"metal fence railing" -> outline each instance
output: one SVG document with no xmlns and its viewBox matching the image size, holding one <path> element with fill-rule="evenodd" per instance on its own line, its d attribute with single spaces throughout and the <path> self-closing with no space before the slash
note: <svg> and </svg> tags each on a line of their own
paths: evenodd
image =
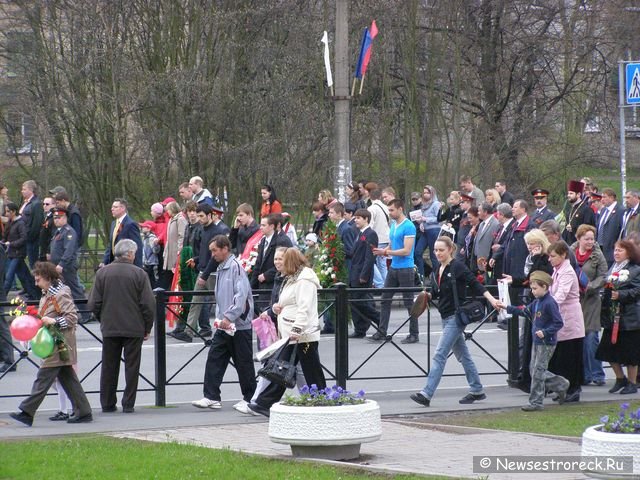
<svg viewBox="0 0 640 480">
<path fill-rule="evenodd" d="M 430 370 L 431 354 L 431 312 L 428 308 L 425 313 L 427 321 L 427 350 L 426 361 L 423 353 L 419 358 L 414 358 L 397 340 L 396 336 L 409 320 L 408 318 L 393 330 L 389 332 L 390 337 L 376 346 L 363 360 L 356 361 L 349 356 L 349 302 L 364 301 L 360 299 L 350 298 L 350 289 L 343 284 L 338 284 L 335 288 L 320 290 L 322 301 L 322 313 L 331 312 L 335 328 L 334 353 L 334 364 L 333 369 L 323 365 L 327 377 L 345 389 L 350 381 L 412 378 L 425 377 Z M 184 385 L 202 384 L 202 382 L 177 382 L 178 375 L 211 345 L 211 340 L 205 339 L 201 347 L 180 365 L 172 364 L 170 372 L 167 368 L 167 342 L 166 333 L 167 313 L 171 312 L 179 317 L 180 311 L 179 306 L 192 303 L 203 303 L 201 296 L 211 296 L 214 292 L 204 291 L 182 292 L 170 292 L 159 289 L 155 291 L 156 297 L 156 318 L 154 336 L 154 380 L 141 375 L 145 386 L 138 391 L 155 391 L 155 405 L 166 406 L 166 388 Z M 489 311 L 483 322 L 472 324 L 465 333 L 465 340 L 474 343 L 492 362 L 496 366 L 496 370 L 481 372 L 481 375 L 506 375 L 510 384 L 516 384 L 519 368 L 519 344 L 518 317 L 509 320 L 508 339 L 508 365 L 503 365 L 491 351 L 474 335 L 491 314 Z M 383 348 L 391 348 L 399 357 L 407 359 L 416 369 L 416 373 L 412 375 L 360 375 L 364 366 L 373 361 Z M 16 353 L 15 363 L 28 362 L 38 369 L 38 364 L 30 358 L 29 352 L 1 335 L 0 342 L 9 342 Z M 408 291 L 416 294 L 422 289 L 418 287 L 409 288 L 375 289 L 366 290 L 358 288 L 358 293 L 367 292 L 379 294 L 385 291 L 397 294 Z M 0 398 L 29 396 L 28 392 L 8 392 L 0 387 Z M 103 340 L 87 326 L 79 325 L 96 341 L 99 347 Z M 99 368 L 101 362 L 99 360 L 80 381 L 83 382 Z M 77 305 L 81 313 L 86 311 L 86 301 L 79 301 Z M 89 254 L 85 264 L 91 268 L 94 257 Z M 5 310 L 11 305 L 7 302 L 0 302 L 0 309 Z M 464 373 L 449 373 L 444 376 L 462 376 Z M 254 291 L 256 298 L 267 291 Z M 189 302 L 182 302 L 182 296 L 189 298 Z M 0 375 L 0 384 L 6 373 Z M 226 381 L 223 383 L 237 383 L 237 381 Z M 86 393 L 98 393 L 89 389 Z M 372 328 L 377 329 L 376 325 L 372 322 Z"/>
</svg>

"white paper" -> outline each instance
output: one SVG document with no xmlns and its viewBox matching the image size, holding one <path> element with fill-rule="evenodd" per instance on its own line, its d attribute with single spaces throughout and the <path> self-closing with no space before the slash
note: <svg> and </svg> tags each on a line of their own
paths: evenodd
<svg viewBox="0 0 640 480">
<path fill-rule="evenodd" d="M 413 210 L 409 212 L 410 220 L 413 221 L 421 222 L 422 220 L 422 210 Z"/>
<path fill-rule="evenodd" d="M 498 293 L 500 302 L 507 306 L 511 304 L 509 293 L 509 283 L 505 280 L 498 280 Z M 508 319 L 513 316 L 507 312 L 506 309 L 501 309 L 498 314 L 498 321 L 503 321 Z"/>
</svg>

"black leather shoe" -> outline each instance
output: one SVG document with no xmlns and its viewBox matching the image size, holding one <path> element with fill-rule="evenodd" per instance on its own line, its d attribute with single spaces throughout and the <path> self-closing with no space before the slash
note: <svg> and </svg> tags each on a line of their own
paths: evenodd
<svg viewBox="0 0 640 480">
<path fill-rule="evenodd" d="M 33 417 L 25 412 L 23 411 L 19 411 L 21 412 L 14 412 L 10 413 L 10 417 L 28 426 L 32 426 L 33 422 Z"/>
<path fill-rule="evenodd" d="M 419 337 L 416 335 L 409 335 L 400 341 L 403 344 L 409 344 L 418 343 L 419 341 Z"/>
<path fill-rule="evenodd" d="M 123 407 L 122 411 L 124 412 L 122 413 L 134 413 L 135 410 L 134 407 Z"/>
<path fill-rule="evenodd" d="M 616 381 L 612 388 L 609 391 L 609 393 L 615 393 L 621 390 L 625 387 L 626 387 L 628 383 L 628 379 L 625 377 L 621 378 L 623 379 L 616 379 Z"/>
<path fill-rule="evenodd" d="M 502 322 L 498 321 L 496 324 L 497 328 L 501 329 L 502 330 L 508 330 L 508 325 L 506 322 Z"/>
<path fill-rule="evenodd" d="M 423 406 L 428 407 L 430 406 L 430 401 L 431 400 L 426 397 L 420 392 L 412 394 L 411 393 L 410 397 L 413 401 Z"/>
<path fill-rule="evenodd" d="M 68 414 L 61 411 L 58 411 L 54 416 L 50 417 L 49 418 L 50 421 L 64 421 L 68 420 L 69 416 Z"/>
<path fill-rule="evenodd" d="M 105 413 L 110 413 L 117 412 L 117 407 L 115 406 L 112 406 L 108 407 L 102 407 L 102 412 Z"/>
<path fill-rule="evenodd" d="M 262 415 L 266 417 L 270 417 L 270 412 L 268 408 L 263 407 L 256 403 L 250 403 L 246 406 L 248 406 L 249 410 L 260 415 Z"/>
<path fill-rule="evenodd" d="M 350 334 L 349 333 L 348 338 L 358 339 L 363 338 L 367 335 L 365 334 L 363 334 L 354 332 Z"/>
<path fill-rule="evenodd" d="M 93 413 L 89 413 L 87 414 L 82 416 L 76 415 L 70 417 L 67 421 L 67 423 L 75 424 L 76 423 L 88 423 L 93 421 L 92 414 Z"/>
<path fill-rule="evenodd" d="M 210 330 L 206 330 L 208 331 L 202 331 L 200 332 L 200 336 L 204 338 L 212 338 L 213 334 L 214 333 Z M 173 337 L 176 338 L 178 337 Z"/>
</svg>

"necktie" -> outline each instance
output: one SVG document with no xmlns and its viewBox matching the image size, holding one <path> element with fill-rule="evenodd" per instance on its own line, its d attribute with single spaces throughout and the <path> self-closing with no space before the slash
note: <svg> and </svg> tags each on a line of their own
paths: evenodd
<svg viewBox="0 0 640 480">
<path fill-rule="evenodd" d="M 115 250 L 116 238 L 119 232 L 120 222 L 121 224 L 121 220 L 119 217 L 116 221 L 113 232 L 112 239 L 112 252 Z"/>
<path fill-rule="evenodd" d="M 602 244 L 603 242 L 603 228 L 609 215 L 609 209 L 605 208 L 602 214 L 602 217 L 599 224 L 598 233 L 598 243 Z"/>
</svg>

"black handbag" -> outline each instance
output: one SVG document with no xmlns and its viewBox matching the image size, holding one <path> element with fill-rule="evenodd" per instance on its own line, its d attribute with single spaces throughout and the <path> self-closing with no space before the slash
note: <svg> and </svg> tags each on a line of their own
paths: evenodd
<svg viewBox="0 0 640 480">
<path fill-rule="evenodd" d="M 264 366 L 258 371 L 258 375 L 278 385 L 289 388 L 293 388 L 296 384 L 296 368 L 295 361 L 297 352 L 298 344 L 296 343 L 290 356 L 287 360 L 281 357 L 285 349 L 289 344 L 289 340 L 269 358 Z"/>
<path fill-rule="evenodd" d="M 453 288 L 453 295 L 455 307 L 455 314 L 456 320 L 460 326 L 465 327 L 471 323 L 474 323 L 483 320 L 485 316 L 485 307 L 482 302 L 475 300 L 470 300 L 461 305 L 460 304 L 458 296 L 458 291 L 455 279 L 454 277 Z"/>
</svg>

